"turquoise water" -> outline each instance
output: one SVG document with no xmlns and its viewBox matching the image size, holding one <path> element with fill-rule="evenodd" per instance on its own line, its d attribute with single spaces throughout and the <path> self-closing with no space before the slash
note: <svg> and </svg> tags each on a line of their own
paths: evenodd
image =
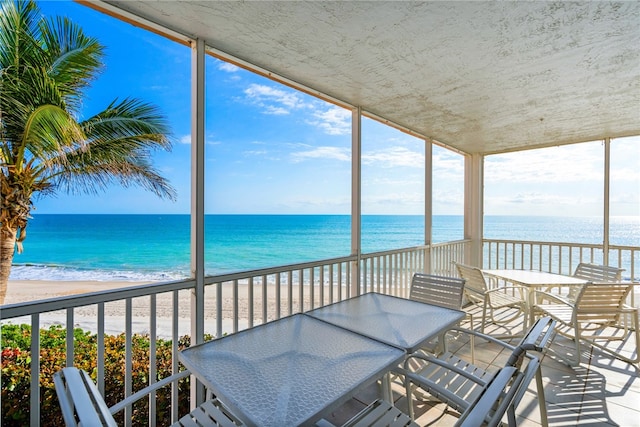
<svg viewBox="0 0 640 427">
<path fill-rule="evenodd" d="M 190 219 L 188 215 L 35 215 L 30 222 L 24 252 L 15 256 L 10 279 L 83 280 L 166 280 L 187 277 L 189 270 L 189 247 Z M 344 256 L 350 254 L 350 217 L 346 215 L 207 215 L 205 221 L 205 261 L 207 274 L 213 274 L 281 265 Z M 602 224 L 600 219 L 584 218 L 486 216 L 485 221 L 485 237 L 520 240 L 559 241 L 578 243 L 602 243 Z M 362 245 L 364 253 L 422 245 L 424 229 L 422 216 L 365 215 L 362 220 Z M 611 229 L 611 244 L 640 246 L 640 218 L 612 218 Z M 434 216 L 433 243 L 462 239 L 463 216 Z"/>
</svg>

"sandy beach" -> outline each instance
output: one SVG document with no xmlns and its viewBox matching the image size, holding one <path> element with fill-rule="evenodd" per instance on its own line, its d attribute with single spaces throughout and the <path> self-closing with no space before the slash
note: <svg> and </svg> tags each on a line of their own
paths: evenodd
<svg viewBox="0 0 640 427">
<path fill-rule="evenodd" d="M 5 304 L 10 304 L 123 288 L 146 284 L 150 282 L 57 281 L 14 280 L 9 282 Z M 223 286 L 222 301 L 223 333 L 233 332 L 233 319 L 237 317 L 239 330 L 247 326 L 251 308 L 249 302 L 249 288 L 247 284 L 239 284 L 238 293 L 237 314 L 234 309 L 233 290 L 231 286 Z M 169 338 L 171 333 L 173 310 L 172 293 L 159 294 L 156 303 L 156 332 L 159 337 Z M 109 334 L 118 334 L 124 332 L 126 309 L 124 301 L 105 303 L 105 332 Z M 132 299 L 133 333 L 149 333 L 150 325 L 149 317 L 150 297 L 141 297 Z M 97 331 L 97 305 L 77 307 L 74 311 L 74 325 L 93 332 Z M 179 335 L 190 334 L 190 290 L 179 291 L 178 312 Z M 215 334 L 216 304 L 215 288 L 209 285 L 205 290 L 205 332 Z M 263 298 L 261 286 L 253 285 L 253 310 L 254 324 L 262 323 Z M 41 314 L 40 318 L 41 328 L 56 324 L 66 325 L 66 310 Z M 267 320 L 276 319 L 277 300 L 274 286 L 269 286 L 266 294 Z M 283 286 L 281 290 L 282 296 L 281 315 L 288 315 L 287 287 Z M 297 312 L 299 307 L 298 292 L 297 286 L 293 286 L 293 312 Z M 3 323 L 30 323 L 30 317 L 23 317 L 3 321 Z M 305 296 L 304 301 L 305 309 L 310 308 L 310 298 Z"/>
</svg>

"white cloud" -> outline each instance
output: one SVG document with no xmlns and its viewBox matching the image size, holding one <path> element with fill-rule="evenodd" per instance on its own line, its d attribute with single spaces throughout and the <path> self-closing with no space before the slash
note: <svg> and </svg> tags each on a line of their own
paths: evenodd
<svg viewBox="0 0 640 427">
<path fill-rule="evenodd" d="M 322 146 L 324 147 L 316 147 L 301 151 L 291 153 L 291 156 L 294 162 L 300 162 L 309 159 L 330 159 L 342 161 L 351 161 L 351 157 L 350 150 L 344 148 L 338 147 Z"/>
<path fill-rule="evenodd" d="M 284 107 L 270 106 L 266 105 L 268 106 L 265 106 L 265 112 L 266 114 L 275 115 L 286 115 L 290 113 L 290 111 Z"/>
<path fill-rule="evenodd" d="M 269 152 L 265 149 L 261 150 L 252 150 L 244 151 L 244 155 L 253 156 L 264 156 Z"/>
<path fill-rule="evenodd" d="M 218 67 L 219 70 L 228 72 L 233 73 L 239 71 L 240 69 L 239 67 L 230 63 L 225 62 L 221 62 L 219 66 Z"/>
<path fill-rule="evenodd" d="M 362 158 L 363 164 L 384 168 L 399 167 L 424 168 L 424 154 L 410 150 L 404 147 L 389 147 L 388 149 L 363 153 Z"/>
<path fill-rule="evenodd" d="M 190 145 L 191 143 L 191 134 L 186 134 L 188 135 L 184 135 L 177 140 L 181 144 Z M 207 138 L 205 141 L 206 146 L 207 145 L 219 145 L 221 141 L 216 141 L 212 139 Z"/>
<path fill-rule="evenodd" d="M 596 181 L 601 182 L 603 178 L 603 170 L 602 149 L 594 150 L 585 144 L 580 144 L 575 146 L 553 147 L 544 149 L 505 154 L 501 155 L 487 156 L 485 160 L 485 179 L 489 182 L 500 182 L 509 181 L 513 183 L 574 182 Z"/>
<path fill-rule="evenodd" d="M 318 120 L 309 120 L 308 123 L 318 127 L 323 130 L 326 134 L 333 135 L 346 135 L 351 133 L 351 117 L 352 115 L 350 111 L 336 106 L 332 106 L 325 110 L 318 110 L 313 113 L 313 116 Z"/>
<path fill-rule="evenodd" d="M 266 114 L 288 114 L 293 110 L 303 108 L 305 105 L 301 98 L 297 93 L 274 88 L 270 86 L 257 84 L 251 84 L 244 92 L 248 99 L 255 104 L 263 108 Z"/>
</svg>

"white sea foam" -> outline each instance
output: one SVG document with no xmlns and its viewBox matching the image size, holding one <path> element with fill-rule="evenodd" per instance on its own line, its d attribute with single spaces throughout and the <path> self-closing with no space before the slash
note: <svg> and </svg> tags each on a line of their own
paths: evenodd
<svg viewBox="0 0 640 427">
<path fill-rule="evenodd" d="M 166 281 L 187 278 L 186 273 L 176 272 L 144 271 L 140 270 L 117 270 L 95 269 L 79 269 L 59 266 L 41 265 L 14 265 L 11 270 L 10 280 L 35 280 L 58 281 Z"/>
</svg>

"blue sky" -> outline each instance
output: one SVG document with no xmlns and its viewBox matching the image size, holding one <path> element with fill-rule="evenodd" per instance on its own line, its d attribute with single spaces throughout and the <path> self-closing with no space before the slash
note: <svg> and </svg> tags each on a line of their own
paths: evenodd
<svg viewBox="0 0 640 427">
<path fill-rule="evenodd" d="M 350 214 L 350 149 L 351 112 L 344 110 L 208 56 L 206 64 L 206 185 L 205 210 L 209 213 Z M 101 110 L 115 98 L 136 97 L 159 106 L 170 122 L 174 144 L 171 153 L 159 152 L 154 155 L 154 164 L 178 191 L 178 200 L 170 203 L 140 189 L 115 186 L 98 196 L 59 195 L 36 199 L 36 213 L 189 213 L 190 204 L 190 52 L 188 48 L 70 1 L 39 1 L 44 16 L 66 15 L 106 46 L 106 69 L 87 93 L 82 114 L 87 117 Z M 603 170 L 601 141 L 582 144 L 487 157 L 485 161 L 485 214 L 532 215 L 600 216 L 602 212 Z M 424 146 L 422 141 L 371 120 L 363 119 L 363 214 L 423 214 Z M 640 137 L 612 142 L 611 215 L 640 216 Z M 437 146 L 434 150 L 434 213 L 461 215 L 463 211 L 463 160 L 461 156 Z"/>
</svg>

